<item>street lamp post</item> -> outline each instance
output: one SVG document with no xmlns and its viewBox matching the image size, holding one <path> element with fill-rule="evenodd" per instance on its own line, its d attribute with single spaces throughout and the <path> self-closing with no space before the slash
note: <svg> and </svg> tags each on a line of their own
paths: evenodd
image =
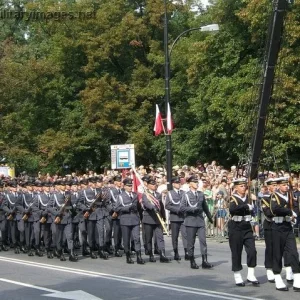
<svg viewBox="0 0 300 300">
<path fill-rule="evenodd" d="M 197 28 L 193 28 L 186 30 L 177 36 L 177 37 L 172 44 L 169 51 L 168 42 L 168 29 L 167 6 L 167 0 L 164 0 L 164 44 L 165 66 L 165 115 L 167 115 L 169 102 L 170 102 L 170 58 L 173 48 L 177 42 L 181 37 L 187 33 L 195 30 L 206 31 L 218 31 L 219 29 L 218 24 L 213 24 L 204 26 Z M 167 186 L 168 190 L 172 189 L 171 179 L 172 177 L 172 147 L 171 134 L 166 130 L 166 160 L 167 182 Z"/>
</svg>

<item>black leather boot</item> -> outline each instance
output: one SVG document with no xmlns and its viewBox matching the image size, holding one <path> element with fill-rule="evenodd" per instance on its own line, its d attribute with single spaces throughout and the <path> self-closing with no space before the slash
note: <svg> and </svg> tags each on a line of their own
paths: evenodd
<svg viewBox="0 0 300 300">
<path fill-rule="evenodd" d="M 170 259 L 166 257 L 164 248 L 163 250 L 160 251 L 160 262 L 163 263 L 169 263 L 171 260 Z"/>
<path fill-rule="evenodd" d="M 20 246 L 20 250 L 24 253 L 28 253 L 28 248 L 24 245 L 23 244 Z"/>
<path fill-rule="evenodd" d="M 66 261 L 66 259 L 64 255 L 64 251 L 62 249 L 58 251 L 59 257 L 61 262 L 62 261 Z"/>
<path fill-rule="evenodd" d="M 117 257 L 122 257 L 122 255 L 119 250 L 118 247 L 115 247 L 115 251 L 114 256 Z"/>
<path fill-rule="evenodd" d="M 20 254 L 20 247 L 18 245 L 14 245 L 14 253 L 16 254 Z"/>
<path fill-rule="evenodd" d="M 152 251 L 150 249 L 149 252 L 149 262 L 156 262 L 156 259 L 155 259 Z"/>
<path fill-rule="evenodd" d="M 185 256 L 185 260 L 188 261 L 190 259 L 187 251 L 187 248 L 184 248 Z"/>
<path fill-rule="evenodd" d="M 33 250 L 30 246 L 28 253 L 28 256 L 34 256 Z"/>
<path fill-rule="evenodd" d="M 35 255 L 41 257 L 43 256 L 43 252 L 37 247 L 35 251 Z M 47 251 L 47 255 L 48 257 L 48 253 Z M 51 254 L 51 251 L 50 252 Z M 52 257 L 53 259 L 53 256 Z"/>
<path fill-rule="evenodd" d="M 104 247 L 103 246 L 103 250 L 109 254 L 109 255 L 113 255 L 114 254 L 114 250 L 113 252 L 112 249 L 109 243 L 106 243 Z M 117 248 L 116 246 L 115 249 Z"/>
<path fill-rule="evenodd" d="M 98 258 L 96 254 L 90 249 L 90 255 L 91 259 L 97 259 Z"/>
<path fill-rule="evenodd" d="M 199 267 L 196 263 L 193 255 L 192 257 L 191 255 L 190 260 L 190 265 L 192 269 L 199 269 Z"/>
<path fill-rule="evenodd" d="M 70 251 L 69 261 L 73 262 L 77 262 L 78 260 L 77 256 L 75 254 L 73 249 L 71 250 Z"/>
<path fill-rule="evenodd" d="M 179 261 L 181 260 L 181 257 L 179 256 L 178 249 L 174 249 L 174 260 Z"/>
<path fill-rule="evenodd" d="M 205 269 L 209 269 L 213 267 L 213 265 L 209 263 L 208 263 L 207 259 L 207 255 L 202 255 L 202 268 Z"/>
<path fill-rule="evenodd" d="M 108 254 L 105 252 L 103 247 L 99 247 L 98 253 L 99 257 L 105 260 L 109 259 L 108 258 Z"/>
<path fill-rule="evenodd" d="M 126 262 L 129 264 L 134 264 L 134 262 L 131 258 L 131 255 L 129 250 L 127 253 L 126 251 Z"/>
<path fill-rule="evenodd" d="M 47 250 L 47 258 L 49 259 L 53 259 L 53 254 L 51 250 L 49 250 L 51 249 Z M 38 250 L 39 249 L 35 250 L 38 251 Z M 37 253 L 37 252 L 36 251 L 36 253 Z"/>
<path fill-rule="evenodd" d="M 82 256 L 89 256 L 90 255 L 90 251 L 87 250 L 87 245 L 85 242 L 82 246 Z"/>
<path fill-rule="evenodd" d="M 9 249 L 6 245 L 2 244 L 1 246 L 0 244 L 0 249 L 3 251 L 8 251 Z"/>
<path fill-rule="evenodd" d="M 60 258 L 60 254 L 56 248 L 55 247 L 53 254 L 54 257 Z"/>
<path fill-rule="evenodd" d="M 141 253 L 141 251 L 136 251 L 137 259 L 137 264 L 145 264 L 145 262 L 142 258 Z"/>
</svg>

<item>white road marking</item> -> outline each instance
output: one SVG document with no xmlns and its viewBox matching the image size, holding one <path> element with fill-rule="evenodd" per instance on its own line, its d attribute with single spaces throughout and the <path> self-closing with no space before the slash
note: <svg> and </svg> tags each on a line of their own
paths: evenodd
<svg viewBox="0 0 300 300">
<path fill-rule="evenodd" d="M 101 300 L 103 299 L 94 296 L 81 290 L 72 291 L 62 292 L 55 290 L 42 287 L 29 284 L 28 284 L 21 282 L 10 280 L 4 278 L 0 278 L 0 281 L 9 283 L 34 289 L 45 291 L 50 293 L 52 294 L 45 294 L 40 296 L 42 296 L 59 298 L 63 299 L 76 300 L 87 300 L 85 299 L 94 300 Z"/>
<path fill-rule="evenodd" d="M 147 280 L 127 277 L 91 271 L 83 270 L 78 269 L 46 264 L 42 263 L 32 262 L 0 256 L 0 261 L 24 265 L 34 267 L 52 270 L 77 274 L 84 276 L 96 277 L 101 278 L 108 280 L 113 280 L 132 284 L 136 284 L 158 288 L 182 292 L 191 294 L 202 295 L 216 298 L 232 300 L 236 299 L 255 300 L 265 300 L 263 299 L 257 298 L 239 295 L 220 292 L 208 290 L 189 287 Z"/>
</svg>

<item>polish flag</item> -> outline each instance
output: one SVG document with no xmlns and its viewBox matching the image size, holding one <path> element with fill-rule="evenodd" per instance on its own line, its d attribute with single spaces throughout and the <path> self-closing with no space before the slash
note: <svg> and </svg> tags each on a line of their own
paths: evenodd
<svg viewBox="0 0 300 300">
<path fill-rule="evenodd" d="M 141 181 L 141 178 L 137 177 L 139 176 L 136 176 L 135 172 L 132 173 L 133 185 L 133 192 L 136 192 L 138 196 L 138 200 L 141 201 L 142 195 L 144 191 L 143 185 Z"/>
<path fill-rule="evenodd" d="M 167 111 L 167 133 L 170 134 L 172 133 L 174 126 L 171 114 L 170 104 L 168 102 Z"/>
<path fill-rule="evenodd" d="M 154 135 L 157 136 L 159 135 L 163 132 L 162 119 L 160 111 L 158 106 L 156 103 L 156 112 L 155 123 L 153 131 L 154 131 Z"/>
</svg>

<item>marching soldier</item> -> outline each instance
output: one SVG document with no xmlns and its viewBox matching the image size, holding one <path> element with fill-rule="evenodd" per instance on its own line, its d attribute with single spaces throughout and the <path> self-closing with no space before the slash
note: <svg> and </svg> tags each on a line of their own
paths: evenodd
<svg viewBox="0 0 300 300">
<path fill-rule="evenodd" d="M 24 251 L 23 245 L 24 241 L 24 223 L 22 219 L 22 200 L 19 193 L 17 191 L 17 183 L 12 182 L 9 184 L 10 188 L 9 193 L 6 193 L 6 204 L 4 208 L 8 216 L 7 218 L 10 229 L 11 238 L 13 243 L 16 255 L 20 253 L 20 245 Z"/>
<path fill-rule="evenodd" d="M 97 250 L 96 247 L 96 232 L 97 216 L 95 211 L 95 207 L 93 205 L 95 201 L 97 194 L 95 187 L 94 179 L 89 179 L 88 186 L 85 185 L 88 182 L 84 181 L 83 183 L 85 186 L 85 187 L 82 191 L 81 195 L 81 199 L 78 205 L 78 207 L 82 210 L 84 214 L 84 218 L 88 221 L 86 222 L 87 226 L 87 229 L 88 241 L 90 249 L 90 257 L 93 259 L 97 259 L 97 255 L 93 252 Z M 104 258 L 107 259 L 106 253 Z M 102 255 L 102 250 L 101 253 L 100 255 Z"/>
<path fill-rule="evenodd" d="M 264 215 L 265 219 L 263 223 L 264 234 L 265 242 L 265 265 L 267 276 L 268 281 L 274 283 L 275 279 L 274 274 L 272 270 L 273 262 L 273 256 L 272 233 L 272 221 L 273 215 L 270 209 L 270 199 L 271 194 L 275 192 L 277 184 L 276 179 L 274 178 L 270 178 L 265 181 L 265 185 L 266 184 L 268 189 L 268 193 L 263 194 L 262 199 L 262 208 Z"/>
<path fill-rule="evenodd" d="M 47 252 L 47 258 L 52 259 L 53 255 L 51 245 L 51 229 L 52 219 L 50 215 L 48 215 L 47 209 L 47 205 L 50 199 L 49 187 L 42 187 L 42 182 L 36 182 L 34 185 L 35 194 L 34 198 L 34 202 L 32 205 L 32 212 L 34 220 L 34 230 L 36 254 L 37 256 L 41 256 L 41 236 L 43 236 L 44 245 Z"/>
<path fill-rule="evenodd" d="M 228 223 L 229 241 L 232 257 L 232 270 L 234 273 L 235 282 L 237 286 L 245 286 L 242 276 L 240 272 L 242 269 L 242 265 L 241 261 L 243 246 L 245 247 L 247 255 L 247 261 L 248 271 L 247 280 L 257 287 L 259 283 L 254 274 L 255 268 L 257 264 L 257 254 L 255 246 L 255 241 L 250 221 L 252 220 L 251 214 L 253 207 L 250 203 L 247 194 L 246 196 L 247 180 L 244 178 L 239 178 L 232 181 L 234 185 L 235 191 L 230 199 L 229 210 L 232 217 Z"/>
<path fill-rule="evenodd" d="M 287 291 L 288 287 L 284 283 L 280 274 L 282 270 L 282 260 L 285 250 L 289 258 L 294 277 L 293 290 L 298 292 L 300 289 L 300 270 L 299 257 L 295 237 L 293 231 L 292 223 L 297 217 L 298 205 L 288 193 L 289 187 L 288 182 L 288 178 L 281 177 L 276 179 L 278 190 L 271 195 L 271 203 L 270 208 L 273 215 L 272 230 L 273 254 L 273 271 L 275 278 L 275 285 L 277 290 L 283 291 Z"/>
<path fill-rule="evenodd" d="M 111 232 L 111 221 L 110 212 L 112 209 L 110 202 L 110 192 L 108 188 L 103 188 L 103 177 L 96 177 L 96 188 L 98 200 L 95 203 L 97 222 L 96 226 L 97 226 L 98 237 L 99 241 L 99 254 L 100 258 L 107 259 L 108 255 L 106 254 L 105 250 L 109 251 L 110 250 L 108 246 L 109 241 L 108 241 L 108 236 Z"/>
<path fill-rule="evenodd" d="M 7 234 L 6 235 L 7 224 L 6 213 L 4 209 L 4 206 L 6 201 L 5 196 L 3 192 L 3 184 L 4 183 L 0 182 L 0 232 L 0 251 L 8 251 L 8 247 L 5 245 Z"/>
<path fill-rule="evenodd" d="M 61 261 L 65 261 L 66 259 L 64 255 L 63 246 L 63 241 L 64 235 L 66 236 L 68 248 L 70 252 L 69 260 L 73 262 L 79 261 L 75 255 L 74 250 L 73 236 L 72 227 L 72 211 L 71 197 L 70 192 L 65 192 L 65 183 L 61 182 L 58 186 L 59 190 L 51 195 L 50 199 L 47 205 L 47 211 L 52 215 L 52 219 L 54 219 L 53 224 L 56 228 L 55 229 L 56 236 L 55 238 L 58 255 Z"/>
<path fill-rule="evenodd" d="M 33 245 L 32 245 L 34 238 L 34 217 L 32 213 L 32 207 L 34 203 L 34 196 L 33 192 L 32 183 L 28 182 L 25 185 L 26 189 L 23 191 L 22 195 L 24 206 L 23 216 L 22 218 L 24 221 L 25 231 L 25 235 L 26 247 L 28 251 L 28 256 L 32 256 L 34 255 L 33 250 Z M 36 255 L 40 256 L 44 255 L 39 251 L 38 247 L 36 250 Z"/>
<path fill-rule="evenodd" d="M 184 225 L 184 216 L 180 209 L 180 202 L 183 192 L 180 188 L 181 184 L 179 177 L 173 177 L 171 181 L 172 183 L 173 189 L 167 193 L 166 204 L 165 208 L 170 211 L 170 219 L 172 235 L 172 242 L 174 253 L 174 260 L 180 261 L 181 259 L 178 252 L 178 242 L 179 232 L 181 232 L 185 254 L 185 260 L 189 259 L 187 251 L 187 244 L 186 229 Z"/>
<path fill-rule="evenodd" d="M 124 244 L 125 251 L 126 255 L 126 261 L 128 264 L 132 264 L 135 262 L 131 259 L 130 244 L 130 237 L 134 240 L 135 249 L 137 257 L 137 264 L 144 264 L 145 262 L 141 256 L 140 228 L 140 220 L 138 212 L 138 203 L 137 194 L 132 192 L 132 179 L 126 178 L 123 182 L 124 186 L 124 190 L 118 197 L 116 205 L 115 210 L 120 216 L 120 222 Z"/>
<path fill-rule="evenodd" d="M 197 233 L 199 239 L 200 245 L 200 249 L 202 256 L 202 269 L 208 269 L 214 266 L 207 261 L 207 253 L 206 234 L 205 223 L 203 215 L 203 211 L 205 213 L 211 223 L 213 223 L 212 217 L 210 213 L 203 192 L 198 191 L 199 179 L 195 176 L 191 176 L 186 180 L 189 184 L 189 191 L 182 194 L 180 206 L 180 211 L 185 214 L 184 224 L 186 228 L 187 240 L 187 249 L 190 260 L 191 268 L 194 269 L 198 269 L 199 267 L 195 261 L 194 254 L 194 250 L 196 235 Z"/>
<path fill-rule="evenodd" d="M 122 243 L 122 233 L 120 223 L 120 219 L 115 210 L 116 205 L 118 196 L 122 193 L 122 176 L 118 175 L 113 178 L 114 182 L 114 186 L 110 188 L 111 201 L 112 205 L 112 227 L 114 240 L 115 254 L 116 257 L 121 257 L 122 255 L 119 250 L 123 250 Z"/>
<path fill-rule="evenodd" d="M 149 252 L 150 259 L 149 260 L 151 263 L 156 261 L 153 255 L 152 248 L 152 241 L 153 235 L 155 232 L 155 236 L 157 243 L 160 255 L 160 262 L 165 263 L 170 262 L 170 259 L 165 256 L 165 245 L 162 226 L 156 214 L 160 214 L 163 220 L 165 219 L 165 210 L 163 205 L 162 200 L 161 194 L 156 192 L 156 181 L 150 178 L 147 185 L 148 191 L 143 192 L 142 200 L 142 204 L 144 208 L 143 217 L 142 221 L 144 225 L 145 235 L 147 245 L 147 249 Z"/>
</svg>

